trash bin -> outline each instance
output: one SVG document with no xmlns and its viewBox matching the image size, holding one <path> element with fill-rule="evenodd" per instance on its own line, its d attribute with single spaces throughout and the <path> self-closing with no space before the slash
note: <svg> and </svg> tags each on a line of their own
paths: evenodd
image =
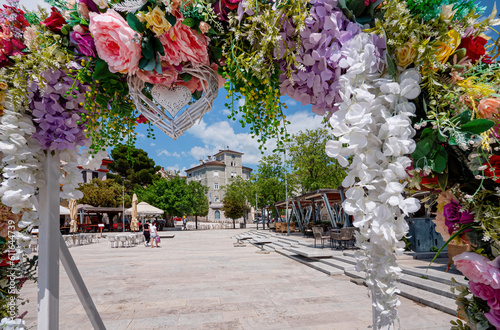
<svg viewBox="0 0 500 330">
<path fill-rule="evenodd" d="M 240 223 L 239 226 L 240 224 L 240 229 L 245 229 L 246 227 L 246 223 Z"/>
</svg>

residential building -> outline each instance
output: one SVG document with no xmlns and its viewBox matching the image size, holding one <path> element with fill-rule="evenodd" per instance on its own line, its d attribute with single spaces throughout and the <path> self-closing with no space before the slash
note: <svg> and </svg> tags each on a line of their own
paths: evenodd
<svg viewBox="0 0 500 330">
<path fill-rule="evenodd" d="M 209 213 L 205 220 L 211 222 L 232 222 L 232 219 L 226 219 L 221 209 L 223 205 L 222 201 L 224 197 L 224 192 L 222 187 L 229 184 L 231 178 L 235 178 L 239 176 L 245 180 L 250 179 L 252 169 L 248 167 L 243 166 L 243 161 L 242 159 L 243 153 L 230 150 L 228 146 L 226 150 L 219 150 L 219 152 L 205 160 L 200 160 L 200 164 L 186 170 L 187 182 L 196 181 L 209 188 L 207 195 L 209 203 Z"/>
<path fill-rule="evenodd" d="M 81 171 L 83 178 L 83 183 L 88 183 L 93 179 L 98 178 L 102 180 L 106 180 L 107 178 L 107 173 L 109 173 L 109 169 L 107 168 L 108 164 L 112 163 L 114 161 L 108 158 L 104 158 L 106 159 L 103 159 L 100 168 L 95 170 L 85 169 L 81 166 L 77 166 Z"/>
</svg>

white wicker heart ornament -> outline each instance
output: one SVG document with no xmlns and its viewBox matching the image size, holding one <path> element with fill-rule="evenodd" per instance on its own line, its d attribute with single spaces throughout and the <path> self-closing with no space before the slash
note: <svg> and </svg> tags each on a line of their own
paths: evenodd
<svg viewBox="0 0 500 330">
<path fill-rule="evenodd" d="M 197 120 L 201 120 L 204 114 L 211 110 L 213 102 L 217 96 L 218 92 L 218 82 L 217 75 L 214 70 L 207 66 L 203 65 L 194 67 L 188 65 L 182 68 L 180 74 L 186 73 L 200 80 L 203 89 L 202 96 L 178 115 L 180 110 L 188 105 L 191 100 L 191 92 L 187 87 L 183 86 L 172 87 L 157 85 L 151 88 L 151 99 L 142 93 L 146 83 L 134 75 L 128 76 L 129 93 L 136 107 L 149 121 L 175 140 L 196 123 Z"/>
<path fill-rule="evenodd" d="M 161 85 L 157 85 L 152 88 L 151 93 L 154 100 L 162 106 L 170 113 L 172 117 L 175 117 L 180 110 L 190 102 L 191 98 L 191 92 L 187 87 L 183 86 L 179 86 L 171 88 Z"/>
</svg>

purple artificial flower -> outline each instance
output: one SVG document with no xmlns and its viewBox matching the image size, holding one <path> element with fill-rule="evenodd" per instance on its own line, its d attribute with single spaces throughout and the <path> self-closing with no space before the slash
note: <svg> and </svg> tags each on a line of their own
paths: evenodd
<svg viewBox="0 0 500 330">
<path fill-rule="evenodd" d="M 78 50 L 81 54 L 85 56 L 96 57 L 96 49 L 95 45 L 94 40 L 90 34 L 91 33 L 81 33 L 77 31 L 74 31 L 70 33 L 70 35 L 71 43 L 76 46 Z"/>
<path fill-rule="evenodd" d="M 78 0 L 78 3 L 83 3 L 87 6 L 90 11 L 99 13 L 99 10 L 96 4 L 91 0 Z"/>
<path fill-rule="evenodd" d="M 306 28 L 301 32 L 302 43 L 299 47 L 299 54 L 295 60 L 303 65 L 303 70 L 295 67 L 291 68 L 294 72 L 289 80 L 286 75 L 287 68 L 285 60 L 280 60 L 280 68 L 283 73 L 280 77 L 281 89 L 281 94 L 286 94 L 303 105 L 312 104 L 312 111 L 322 116 L 327 112 L 333 112 L 337 110 L 336 103 L 341 102 L 339 80 L 342 70 L 338 64 L 344 57 L 341 52 L 344 45 L 356 35 L 360 33 L 361 29 L 358 24 L 348 20 L 337 6 L 337 0 L 317 0 L 309 2 L 313 5 L 305 21 Z M 297 46 L 291 38 L 297 29 L 291 21 L 283 21 L 281 35 L 282 39 L 279 50 L 276 50 L 276 55 L 282 56 L 285 51 L 285 43 L 289 49 L 293 49 Z"/>
<path fill-rule="evenodd" d="M 500 294 L 500 290 L 494 289 L 489 285 L 486 284 L 469 281 L 469 289 L 471 293 L 480 298 L 486 301 L 490 300 L 490 299 L 494 298 L 495 294 L 495 291 L 498 291 Z"/>
<path fill-rule="evenodd" d="M 443 214 L 445 218 L 445 223 L 448 228 L 450 235 L 454 233 L 459 228 L 461 224 L 465 224 L 474 222 L 474 215 L 466 210 L 462 210 L 462 206 L 456 201 L 452 198 L 451 202 L 445 205 L 443 210 Z"/>
<path fill-rule="evenodd" d="M 489 312 L 484 314 L 485 316 L 488 320 L 496 329 L 500 329 L 500 309 L 495 309 L 491 308 Z"/>
<path fill-rule="evenodd" d="M 40 91 L 38 83 L 33 82 L 28 89 L 28 94 L 30 101 L 30 108 L 32 112 L 33 121 L 36 127 L 36 131 L 32 136 L 39 141 L 43 150 L 60 150 L 77 148 L 84 145 L 85 141 L 84 125 L 81 121 L 81 113 L 85 113 L 84 105 L 87 87 L 76 81 L 61 70 L 49 70 L 42 73 L 42 77 L 46 80 L 46 85 L 44 90 Z M 78 92 L 76 89 L 68 94 L 70 87 L 78 88 Z"/>
</svg>

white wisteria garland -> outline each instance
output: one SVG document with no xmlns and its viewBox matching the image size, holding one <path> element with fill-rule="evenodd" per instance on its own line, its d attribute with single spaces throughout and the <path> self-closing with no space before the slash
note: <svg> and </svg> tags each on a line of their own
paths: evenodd
<svg viewBox="0 0 500 330">
<path fill-rule="evenodd" d="M 366 282 L 372 294 L 374 325 L 378 328 L 388 329 L 392 327 L 397 318 L 397 307 L 400 303 L 397 296 L 396 279 L 400 277 L 401 271 L 396 261 L 396 256 L 403 253 L 405 244 L 401 241 L 409 229 L 404 216 L 419 209 L 419 202 L 414 198 L 404 198 L 404 181 L 407 176 L 406 169 L 412 161 L 406 156 L 415 150 L 410 117 L 414 115 L 415 105 L 407 101 L 416 98 L 420 93 L 420 75 L 416 70 L 410 69 L 401 74 L 397 83 L 386 73 L 385 52 L 376 46 L 369 35 L 362 33 L 352 39 L 343 54 L 347 57 L 339 64 L 348 71 L 340 79 L 342 101 L 339 105 L 339 110 L 330 117 L 333 135 L 338 139 L 327 142 L 326 151 L 329 156 L 337 159 L 341 165 L 347 167 L 348 173 L 342 184 L 347 188 L 344 210 L 354 217 L 354 226 L 360 229 L 355 238 L 360 249 L 356 254 L 357 270 L 366 272 Z M 352 155 L 352 164 L 346 159 Z"/>
<path fill-rule="evenodd" d="M 0 149 L 4 155 L 0 164 L 3 174 L 3 179 L 0 185 L 0 199 L 3 204 L 10 207 L 14 214 L 23 214 L 17 225 L 20 229 L 38 226 L 38 215 L 35 209 L 37 191 L 45 185 L 42 168 L 46 156 L 39 142 L 31 136 L 36 130 L 30 115 L 26 113 L 15 112 L 10 110 L 5 110 L 0 120 Z M 83 196 L 82 192 L 76 189 L 83 180 L 79 166 L 89 169 L 96 169 L 100 167 L 103 158 L 107 157 L 107 153 L 102 151 L 94 155 L 89 154 L 88 147 L 79 153 L 79 149 L 67 149 L 60 153 L 61 161 L 61 174 L 59 182 L 63 185 L 61 190 L 60 197 L 66 199 L 72 198 L 79 199 Z M 23 231 L 14 231 L 13 237 L 16 241 L 16 253 L 13 259 L 20 259 L 23 253 L 31 253 L 29 246 L 31 237 Z M 86 141 L 86 146 L 90 145 L 90 141 Z M 10 104 L 3 104 L 8 108 Z"/>
</svg>

